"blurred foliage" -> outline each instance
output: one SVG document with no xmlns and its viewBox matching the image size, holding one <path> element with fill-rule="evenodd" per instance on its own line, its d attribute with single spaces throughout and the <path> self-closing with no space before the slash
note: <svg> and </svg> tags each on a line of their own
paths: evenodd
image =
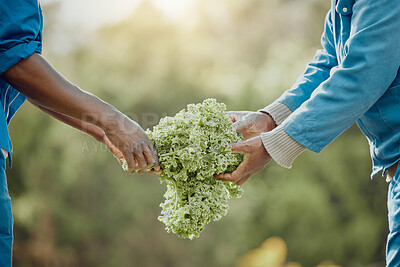
<svg viewBox="0 0 400 267">
<path fill-rule="evenodd" d="M 282 267 L 286 266 L 287 247 L 285 243 L 281 238 L 277 237 L 272 237 L 263 242 L 262 246 L 249 252 L 242 257 L 238 261 L 238 267 L 262 267 L 266 266 L 271 267 Z M 294 266 L 294 262 L 289 265 Z"/>
<path fill-rule="evenodd" d="M 237 267 L 302 267 L 299 263 L 286 261 L 287 253 L 287 247 L 285 243 L 281 238 L 277 237 L 271 237 L 264 241 L 260 247 L 253 250 L 249 252 L 243 256 L 238 260 Z M 341 267 L 328 261 L 325 261 L 317 265 L 316 267 Z"/>
<path fill-rule="evenodd" d="M 244 185 L 243 198 L 231 201 L 229 214 L 221 221 L 210 224 L 199 239 L 193 241 L 180 239 L 166 232 L 157 218 L 165 189 L 156 177 L 124 174 L 114 157 L 93 139 L 55 121 L 26 103 L 14 118 L 10 128 L 14 143 L 14 167 L 7 172 L 15 219 L 14 266 L 172 266 L 176 267 L 199 266 L 233 266 L 248 252 L 257 248 L 270 236 L 279 236 L 286 242 L 285 259 L 305 266 L 314 266 L 328 259 L 343 267 L 383 266 L 387 229 L 386 182 L 378 177 L 371 181 L 369 177 L 371 166 L 367 141 L 354 126 L 320 154 L 305 152 L 296 161 L 292 169 L 287 170 L 272 163 Z M 103 28 L 83 46 L 65 55 L 45 54 L 61 73 L 84 89 L 94 93 L 138 121 L 145 128 L 155 125 L 162 116 L 175 114 L 189 103 L 196 103 L 212 96 L 233 110 L 256 110 L 270 103 L 292 84 L 319 47 L 319 40 L 323 27 L 323 20 L 331 1 L 255 0 L 199 0 L 191 23 L 177 23 L 167 19 L 147 1 L 143 1 L 132 16 L 117 24 Z"/>
</svg>

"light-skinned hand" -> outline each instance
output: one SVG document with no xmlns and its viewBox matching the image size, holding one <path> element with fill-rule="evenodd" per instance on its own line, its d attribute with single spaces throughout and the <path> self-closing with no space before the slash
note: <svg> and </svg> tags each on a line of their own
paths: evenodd
<svg viewBox="0 0 400 267">
<path fill-rule="evenodd" d="M 276 123 L 269 114 L 261 112 L 243 111 L 228 111 L 227 114 L 233 122 L 232 127 L 235 131 L 243 134 L 243 139 L 244 141 L 253 137 L 259 136 L 261 133 L 270 131 L 276 127 Z"/>
<path fill-rule="evenodd" d="M 239 185 L 241 185 L 247 181 L 254 174 L 262 170 L 271 159 L 270 155 L 266 151 L 260 136 L 261 133 L 270 131 L 277 126 L 275 122 L 269 114 L 263 112 L 241 111 L 231 111 L 226 113 L 233 122 L 232 127 L 236 132 L 243 134 L 243 142 L 233 143 L 229 144 L 230 147 L 233 153 L 241 153 L 245 155 L 242 162 L 234 172 L 230 173 L 214 175 L 216 178 L 227 181 L 233 182 Z"/>
<path fill-rule="evenodd" d="M 215 175 L 215 178 L 236 183 L 237 185 L 241 185 L 247 181 L 251 176 L 260 171 L 267 165 L 271 158 L 265 149 L 260 136 L 257 136 L 242 142 L 234 143 L 229 144 L 230 147 L 233 153 L 243 153 L 244 157 L 242 162 L 234 172 L 230 173 L 221 174 Z"/>
</svg>

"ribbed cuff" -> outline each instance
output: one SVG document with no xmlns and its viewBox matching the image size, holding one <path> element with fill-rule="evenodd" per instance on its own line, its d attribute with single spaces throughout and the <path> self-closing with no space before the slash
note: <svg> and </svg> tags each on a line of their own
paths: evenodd
<svg viewBox="0 0 400 267">
<path fill-rule="evenodd" d="M 272 158 L 280 165 L 286 168 L 291 168 L 293 162 L 295 158 L 303 152 L 306 148 L 297 142 L 287 134 L 281 126 L 277 126 L 274 130 L 261 134 L 261 138 L 265 148 Z"/>
<path fill-rule="evenodd" d="M 280 102 L 276 101 L 266 107 L 258 111 L 267 112 L 274 120 L 277 125 L 280 125 L 292 112 L 286 105 Z"/>
</svg>

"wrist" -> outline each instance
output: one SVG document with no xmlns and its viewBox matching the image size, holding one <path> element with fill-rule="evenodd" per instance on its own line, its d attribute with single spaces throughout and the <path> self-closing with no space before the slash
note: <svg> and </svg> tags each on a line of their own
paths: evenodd
<svg viewBox="0 0 400 267">
<path fill-rule="evenodd" d="M 280 102 L 276 101 L 275 102 L 260 110 L 258 110 L 269 115 L 274 121 L 276 125 L 281 125 L 286 118 L 290 116 L 292 112 L 286 105 Z"/>
<path fill-rule="evenodd" d="M 257 137 L 257 139 L 259 143 L 259 147 L 262 158 L 267 159 L 271 158 L 270 157 L 270 156 L 266 148 L 263 143 L 261 135 Z"/>
<path fill-rule="evenodd" d="M 105 143 L 105 139 L 106 135 L 103 129 L 94 125 L 92 125 L 92 127 L 88 128 L 91 130 L 87 132 L 89 134 L 95 139 L 99 142 L 104 143 Z"/>
<path fill-rule="evenodd" d="M 113 107 L 111 107 L 106 110 L 99 112 L 99 114 L 97 118 L 93 118 L 93 120 L 94 124 L 101 128 L 105 133 L 109 133 L 118 129 L 123 129 L 125 121 L 130 118 L 120 112 Z"/>
<path fill-rule="evenodd" d="M 267 112 L 263 110 L 259 110 L 259 114 L 260 113 L 262 114 L 265 121 L 263 124 L 266 126 L 264 132 L 270 131 L 277 127 L 277 123 L 276 122 L 271 115 Z"/>
</svg>

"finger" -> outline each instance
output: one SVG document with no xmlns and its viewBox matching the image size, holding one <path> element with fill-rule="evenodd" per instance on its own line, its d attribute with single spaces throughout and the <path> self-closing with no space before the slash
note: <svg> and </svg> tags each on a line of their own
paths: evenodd
<svg viewBox="0 0 400 267">
<path fill-rule="evenodd" d="M 155 169 L 154 167 L 149 171 L 148 172 L 149 174 L 154 175 L 160 175 L 162 172 L 161 168 Z"/>
<path fill-rule="evenodd" d="M 214 177 L 219 179 L 222 180 L 235 183 L 244 177 L 248 174 L 248 165 L 249 163 L 247 157 L 245 156 L 243 161 L 239 165 L 232 173 L 227 173 L 215 175 Z"/>
<path fill-rule="evenodd" d="M 123 156 L 120 150 L 113 145 L 110 141 L 106 141 L 106 145 L 109 150 L 117 159 L 123 157 Z"/>
<path fill-rule="evenodd" d="M 120 164 L 123 164 L 120 162 L 123 162 L 124 158 L 123 154 L 118 150 L 118 152 L 114 153 L 112 153 L 115 158 L 117 159 Z"/>
<path fill-rule="evenodd" d="M 162 173 L 162 170 L 160 165 L 156 166 L 153 166 L 153 170 L 151 170 L 158 174 Z"/>
<path fill-rule="evenodd" d="M 247 123 L 243 120 L 238 120 L 238 121 L 232 124 L 232 127 L 236 132 L 241 133 L 246 130 L 247 127 Z"/>
<path fill-rule="evenodd" d="M 230 173 L 220 174 L 214 176 L 214 177 L 219 179 L 222 180 L 236 183 L 238 181 L 243 177 L 246 175 L 247 168 L 247 164 L 246 162 L 242 162 L 237 168 L 234 172 Z"/>
<path fill-rule="evenodd" d="M 250 153 L 252 150 L 252 148 L 248 141 L 246 141 L 242 142 L 232 143 L 228 144 L 229 147 L 233 153 Z"/>
<path fill-rule="evenodd" d="M 119 159 L 123 158 L 123 154 L 118 150 L 119 151 L 113 151 L 116 153 L 112 153 L 114 157 L 117 157 L 115 158 Z"/>
<path fill-rule="evenodd" d="M 137 170 L 136 173 L 141 174 L 145 174 L 149 172 L 145 169 L 141 169 L 143 170 Z"/>
<path fill-rule="evenodd" d="M 153 175 L 159 175 L 163 172 L 162 171 L 161 169 L 157 170 L 154 169 L 149 172 L 149 173 Z"/>
<path fill-rule="evenodd" d="M 133 173 L 136 169 L 137 165 L 135 159 L 134 159 L 132 154 L 128 153 L 124 154 L 124 156 L 126 163 L 126 168 L 124 168 L 125 172 L 129 173 Z"/>
<path fill-rule="evenodd" d="M 147 167 L 147 163 L 144 155 L 143 152 L 136 152 L 135 151 L 134 156 L 138 164 L 137 165 L 137 170 L 145 169 Z"/>
<path fill-rule="evenodd" d="M 124 159 L 122 156 L 121 158 L 117 158 L 117 160 L 122 167 L 124 163 Z"/>
<path fill-rule="evenodd" d="M 151 170 L 155 163 L 155 161 L 154 152 L 149 150 L 148 148 L 143 152 L 146 162 L 147 160 L 147 168 L 145 169 Z"/>
<path fill-rule="evenodd" d="M 159 166 L 160 165 L 157 151 L 154 145 L 150 142 L 148 145 L 148 147 L 150 151 L 152 159 L 153 163 L 154 161 L 153 168 L 156 166 Z"/>
<path fill-rule="evenodd" d="M 156 150 L 152 142 L 150 140 L 147 145 L 148 147 L 151 151 L 156 151 Z"/>
<path fill-rule="evenodd" d="M 243 178 L 236 182 L 236 184 L 240 186 L 244 184 L 252 175 L 246 175 L 248 176 L 244 176 Z"/>
<path fill-rule="evenodd" d="M 153 145 L 153 148 L 151 150 L 152 155 L 151 155 L 153 159 L 154 163 L 153 167 L 155 166 L 159 166 L 160 164 L 158 155 L 157 151 Z"/>
<path fill-rule="evenodd" d="M 220 180 L 228 181 L 232 181 L 233 180 L 232 175 L 232 173 L 226 173 L 222 174 L 218 174 L 214 175 L 214 177 Z"/>
<path fill-rule="evenodd" d="M 239 112 L 231 111 L 229 111 L 225 113 L 229 116 L 228 117 L 233 121 L 231 122 L 236 122 L 240 120 L 241 116 Z"/>
</svg>

